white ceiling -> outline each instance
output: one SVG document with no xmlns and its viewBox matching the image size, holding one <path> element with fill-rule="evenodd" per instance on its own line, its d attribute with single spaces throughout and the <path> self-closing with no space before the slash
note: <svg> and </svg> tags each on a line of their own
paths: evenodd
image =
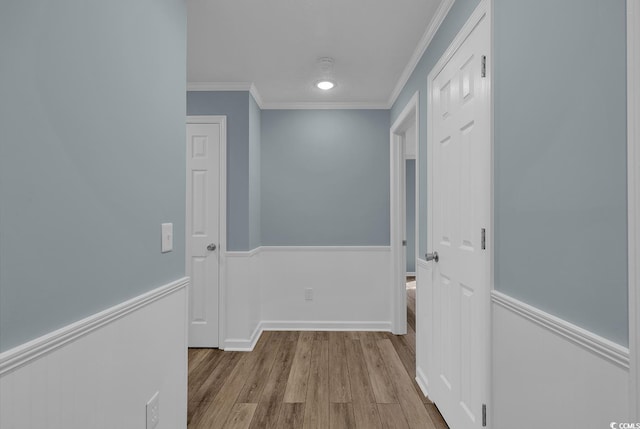
<svg viewBox="0 0 640 429">
<path fill-rule="evenodd" d="M 414 67 L 440 21 L 450 6 L 452 0 L 188 0 L 188 51 L 187 72 L 190 89 L 249 89 L 249 84 L 254 84 L 262 107 L 316 106 L 320 104 L 371 107 L 389 107 Z M 318 74 L 317 59 L 324 56 L 334 57 L 334 75 L 338 87 L 326 92 L 316 89 L 313 84 Z"/>
</svg>

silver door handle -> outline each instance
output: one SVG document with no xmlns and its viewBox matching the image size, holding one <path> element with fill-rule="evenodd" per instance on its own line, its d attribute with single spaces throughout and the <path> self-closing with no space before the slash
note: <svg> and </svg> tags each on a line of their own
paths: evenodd
<svg viewBox="0 0 640 429">
<path fill-rule="evenodd" d="M 425 256 L 426 261 L 430 261 L 432 260 L 436 262 L 436 264 L 439 260 L 439 256 L 437 251 L 432 252 L 434 253 L 426 253 Z"/>
<path fill-rule="evenodd" d="M 212 243 L 208 245 L 207 248 L 208 251 L 215 251 L 217 247 L 214 243 Z"/>
</svg>

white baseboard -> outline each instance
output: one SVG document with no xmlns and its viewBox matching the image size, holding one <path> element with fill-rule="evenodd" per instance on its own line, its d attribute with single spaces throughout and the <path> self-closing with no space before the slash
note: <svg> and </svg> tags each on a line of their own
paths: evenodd
<svg viewBox="0 0 640 429">
<path fill-rule="evenodd" d="M 158 429 L 186 428 L 187 338 L 187 278 L 183 278 L 3 353 L 0 357 L 2 372 L 0 379 L 0 428 L 84 429 L 89 428 L 123 428 L 144 427 L 145 404 L 155 393 L 159 391 L 162 414 Z"/>
<path fill-rule="evenodd" d="M 385 322 L 349 321 L 263 321 L 261 324 L 263 330 L 268 331 L 364 331 L 391 332 L 391 322 Z"/>
<path fill-rule="evenodd" d="M 423 368 L 417 367 L 416 370 L 416 377 L 415 379 L 422 392 L 425 397 L 428 397 L 428 380 L 422 369 Z"/>
<path fill-rule="evenodd" d="M 257 342 L 264 331 L 363 331 L 386 332 L 391 332 L 391 323 L 369 322 L 328 322 L 288 321 L 262 321 L 257 326 L 249 339 L 235 339 L 233 338 L 225 340 L 223 349 L 226 351 L 237 351 L 248 352 L 253 350 Z"/>
<path fill-rule="evenodd" d="M 224 343 L 223 349 L 226 351 L 238 351 L 249 352 L 253 350 L 263 331 L 262 324 L 258 324 L 249 339 L 226 339 Z"/>
<path fill-rule="evenodd" d="M 540 310 L 495 291 L 492 295 L 492 389 L 493 402 L 490 409 L 490 420 L 494 429 L 504 429 L 516 427 L 524 429 L 575 427 L 594 428 L 609 427 L 611 422 L 628 421 L 629 396 L 628 381 L 628 350 L 596 335 Z"/>
</svg>

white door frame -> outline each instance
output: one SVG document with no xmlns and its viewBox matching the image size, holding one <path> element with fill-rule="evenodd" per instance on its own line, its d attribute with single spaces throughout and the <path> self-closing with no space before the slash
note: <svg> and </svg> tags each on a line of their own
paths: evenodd
<svg viewBox="0 0 640 429">
<path fill-rule="evenodd" d="M 418 115 L 419 109 L 418 104 L 419 96 L 416 92 L 390 128 L 390 237 L 391 259 L 391 297 L 392 333 L 399 335 L 407 333 L 406 304 L 406 279 L 402 278 L 406 275 L 406 258 L 401 258 L 404 251 L 402 241 L 405 237 L 406 212 L 405 199 L 406 191 L 405 182 L 406 178 L 405 167 L 404 134 L 409 127 L 415 125 L 416 151 L 419 145 L 419 122 Z M 418 216 L 419 198 L 416 198 L 416 257 L 418 246 Z M 418 196 L 418 162 L 416 154 L 416 196 Z"/>
<path fill-rule="evenodd" d="M 490 30 L 490 39 L 486 55 L 486 80 L 489 111 L 490 169 L 487 173 L 489 177 L 489 230 L 486 238 L 488 250 L 487 259 L 488 268 L 487 272 L 488 292 L 485 303 L 487 316 L 486 337 L 482 339 L 486 351 L 485 396 L 488 419 L 487 427 L 491 427 L 491 378 L 491 300 L 490 296 L 494 286 L 493 277 L 493 268 L 494 254 L 493 247 L 494 197 L 493 193 L 494 181 L 494 156 L 493 152 L 494 144 L 494 135 L 493 120 L 494 116 L 493 105 L 492 63 L 493 55 L 493 29 L 492 0 L 481 0 L 476 8 L 444 53 L 430 72 L 427 78 L 427 110 L 428 114 L 427 133 L 427 221 L 427 252 L 434 252 L 432 204 L 429 197 L 433 195 L 433 147 L 435 140 L 432 127 L 428 124 L 432 123 L 431 116 L 433 112 L 433 100 L 432 81 L 448 63 L 460 47 L 474 30 L 485 15 Z M 433 297 L 429 300 L 433 303 Z"/>
<path fill-rule="evenodd" d="M 219 270 L 218 275 L 219 297 L 218 319 L 219 349 L 223 348 L 225 336 L 225 324 L 226 316 L 225 312 L 226 306 L 226 264 L 227 242 L 227 196 L 227 174 L 226 170 L 227 160 L 227 147 L 226 116 L 222 115 L 208 115 L 206 116 L 196 115 L 186 117 L 186 124 L 219 124 L 221 133 L 219 159 L 219 231 L 218 256 Z M 189 263 L 189 254 L 190 250 L 189 235 L 187 228 L 188 221 L 185 221 L 185 271 Z M 190 219 L 191 213 L 190 204 L 185 200 L 186 211 L 185 214 L 185 220 Z M 189 171 L 185 172 L 188 176 Z M 187 175 L 187 184 L 189 179 Z"/>
<path fill-rule="evenodd" d="M 640 257 L 640 226 L 638 220 L 640 213 L 640 65 L 640 3 L 636 0 L 627 0 L 627 128 L 627 155 L 628 219 L 628 239 L 629 327 L 630 372 L 630 421 L 635 422 L 640 421 L 640 269 L 638 261 Z"/>
</svg>

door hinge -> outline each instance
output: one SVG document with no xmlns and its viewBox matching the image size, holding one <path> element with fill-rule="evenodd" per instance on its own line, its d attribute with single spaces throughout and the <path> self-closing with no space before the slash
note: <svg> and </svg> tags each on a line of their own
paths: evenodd
<svg viewBox="0 0 640 429">
<path fill-rule="evenodd" d="M 481 230 L 481 249 L 484 250 L 486 249 L 486 230 L 487 229 L 483 228 Z"/>
<path fill-rule="evenodd" d="M 486 77 L 486 55 L 483 55 L 481 59 L 481 77 Z"/>
<path fill-rule="evenodd" d="M 485 427 L 487 426 L 486 406 L 486 404 L 482 404 L 482 426 Z"/>
</svg>

